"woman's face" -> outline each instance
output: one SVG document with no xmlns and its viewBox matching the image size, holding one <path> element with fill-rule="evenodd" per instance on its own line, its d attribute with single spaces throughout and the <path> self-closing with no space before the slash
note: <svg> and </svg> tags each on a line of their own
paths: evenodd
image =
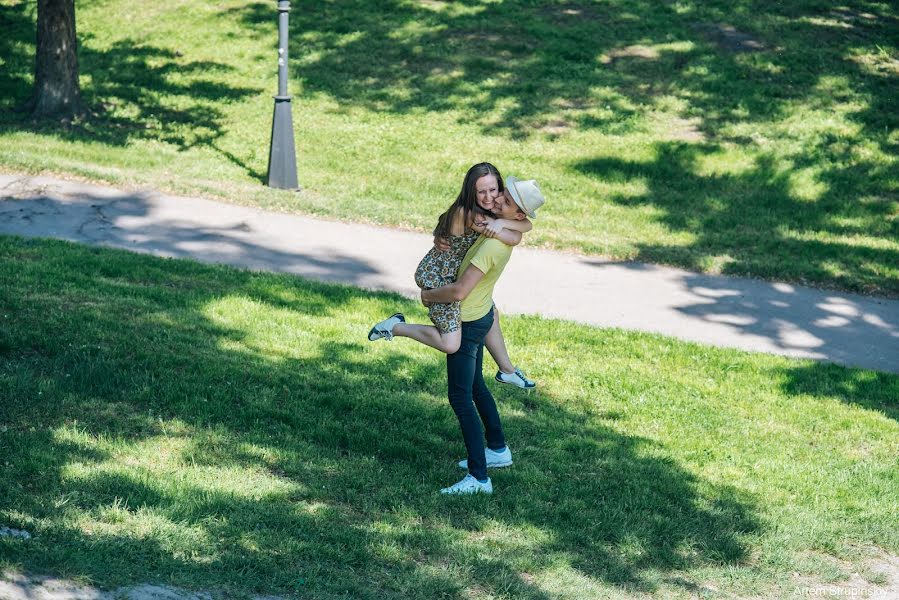
<svg viewBox="0 0 899 600">
<path fill-rule="evenodd" d="M 487 211 L 493 211 L 496 198 L 501 195 L 496 177 L 491 174 L 480 177 L 476 182 L 476 201 L 479 207 Z"/>
</svg>

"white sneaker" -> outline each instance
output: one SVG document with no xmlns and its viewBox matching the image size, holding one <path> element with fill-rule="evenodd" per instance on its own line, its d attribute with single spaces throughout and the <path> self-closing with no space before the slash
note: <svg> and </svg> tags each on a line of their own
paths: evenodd
<svg viewBox="0 0 899 600">
<path fill-rule="evenodd" d="M 490 478 L 484 483 L 479 482 L 476 478 L 469 474 L 462 480 L 451 486 L 440 490 L 442 494 L 458 495 L 467 494 L 473 494 L 480 493 L 491 494 L 493 490 Z"/>
<path fill-rule="evenodd" d="M 392 330 L 397 323 L 406 322 L 403 313 L 395 313 L 394 315 L 376 324 L 370 331 L 368 335 L 369 341 L 375 341 L 382 338 L 386 338 L 390 342 L 393 338 Z"/>
<path fill-rule="evenodd" d="M 499 370 L 495 376 L 495 380 L 501 383 L 511 384 L 523 389 L 534 389 L 537 383 L 527 378 L 520 369 L 516 368 L 512 373 L 505 373 Z"/>
<path fill-rule="evenodd" d="M 510 466 L 513 464 L 511 451 L 507 445 L 502 452 L 497 452 L 488 448 L 485 448 L 486 468 L 501 468 Z M 457 463 L 460 468 L 467 469 L 468 467 L 467 459 L 463 459 Z"/>
</svg>

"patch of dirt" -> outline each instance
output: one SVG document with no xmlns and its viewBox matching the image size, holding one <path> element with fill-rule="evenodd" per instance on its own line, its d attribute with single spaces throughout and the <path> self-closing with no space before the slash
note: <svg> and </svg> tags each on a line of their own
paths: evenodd
<svg viewBox="0 0 899 600">
<path fill-rule="evenodd" d="M 621 58 L 638 58 L 648 60 L 655 60 L 659 58 L 659 54 L 656 49 L 642 45 L 632 45 L 626 47 L 613 50 L 606 53 L 600 57 L 600 61 L 604 64 L 610 64 Z"/>
<path fill-rule="evenodd" d="M 672 123 L 667 138 L 677 141 L 681 141 L 693 143 L 703 142 L 707 139 L 705 134 L 699 129 L 700 119 L 685 119 L 677 118 Z"/>
<path fill-rule="evenodd" d="M 740 31 L 732 26 L 725 24 L 716 24 L 694 23 L 694 28 L 701 32 L 710 41 L 714 43 L 720 48 L 724 50 L 736 53 L 743 52 L 754 52 L 766 50 L 768 48 L 763 43 L 749 34 Z"/>
<path fill-rule="evenodd" d="M 832 598 L 855 598 L 867 600 L 896 600 L 899 596 L 899 555 L 892 554 L 880 549 L 870 550 L 869 556 L 857 565 L 844 561 L 833 559 L 848 576 L 846 580 L 833 583 L 822 583 L 810 577 L 797 573 L 792 574 L 795 586 L 794 595 L 801 597 Z"/>
<path fill-rule="evenodd" d="M 27 540 L 31 538 L 31 534 L 27 531 L 19 529 L 7 527 L 8 526 L 0 526 L 0 537 L 8 537 Z M 0 432 L 4 432 L 8 429 L 4 425 L 0 431 Z"/>
<path fill-rule="evenodd" d="M 485 42 L 493 45 L 505 42 L 505 38 L 496 33 L 480 32 L 467 32 L 459 36 L 460 38 L 469 43 L 474 42 Z"/>
<path fill-rule="evenodd" d="M 553 103 L 561 109 L 570 110 L 584 110 L 590 106 L 589 102 L 585 100 L 575 99 L 567 99 L 563 98 L 558 100 Z"/>
<path fill-rule="evenodd" d="M 601 22 L 606 23 L 609 21 L 608 16 L 601 15 L 598 8 L 591 6 L 568 5 L 563 7 L 555 6 L 549 6 L 539 9 L 539 14 L 550 19 L 555 23 L 559 25 L 573 25 L 585 22 Z"/>
<path fill-rule="evenodd" d="M 566 121 L 559 119 L 555 119 L 545 124 L 538 129 L 539 132 L 555 136 L 563 134 L 571 129 L 571 125 Z"/>
<path fill-rule="evenodd" d="M 9 571 L 0 574 L 0 598 L 7 600 L 31 600 L 36 599 L 49 600 L 215 600 L 227 598 L 229 595 L 219 592 L 193 592 L 169 586 L 146 584 L 122 587 L 112 591 L 104 592 L 92 586 L 78 584 L 70 580 L 48 577 L 31 577 Z M 275 596 L 255 596 L 253 600 L 283 600 L 283 598 Z"/>
</svg>

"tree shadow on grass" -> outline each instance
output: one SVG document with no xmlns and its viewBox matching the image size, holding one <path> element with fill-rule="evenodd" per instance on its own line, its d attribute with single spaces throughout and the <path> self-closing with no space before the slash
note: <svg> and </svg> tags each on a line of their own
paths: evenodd
<svg viewBox="0 0 899 600">
<path fill-rule="evenodd" d="M 11 102 L 0 115 L 0 131 L 27 131 L 74 141 L 93 142 L 122 147 L 136 140 L 153 140 L 173 145 L 181 151 L 196 147 L 211 148 L 258 180 L 262 180 L 265 174 L 218 146 L 227 124 L 221 106 L 260 94 L 260 89 L 224 84 L 215 78 L 216 74 L 232 72 L 235 68 L 224 61 L 197 61 L 188 59 L 161 41 L 156 45 L 127 39 L 99 48 L 89 31 L 80 31 L 78 56 L 82 81 L 82 96 L 90 113 L 88 117 L 69 124 L 52 120 L 35 120 L 26 114 L 12 112 L 12 108 L 23 104 L 31 93 L 30 78 L 33 68 L 34 21 L 33 6 L 25 2 L 4 8 L 0 21 L 0 32 L 4 33 L 0 46 L 5 64 L 0 75 L 0 96 Z"/>
<path fill-rule="evenodd" d="M 71 132 L 72 136 L 84 136 L 102 143 L 121 146 L 134 139 L 151 139 L 174 145 L 181 150 L 199 146 L 213 146 L 222 133 L 224 118 L 221 106 L 259 93 L 257 89 L 224 85 L 214 80 L 211 74 L 232 72 L 235 68 L 224 62 L 187 60 L 176 50 L 129 40 L 119 41 L 102 51 L 92 49 L 91 38 L 86 36 L 80 55 L 91 80 L 90 86 L 85 88 L 86 100 L 93 104 L 102 104 L 104 111 Z M 118 107 L 128 116 L 119 116 Z"/>
<path fill-rule="evenodd" d="M 0 12 L 0 115 L 16 106 L 23 104 L 30 96 L 35 56 L 27 50 L 35 43 L 34 13 L 36 9 L 36 4 L 20 3 L 10 6 L 5 4 Z"/>
<path fill-rule="evenodd" d="M 841 368 L 837 366 L 823 363 L 815 363 L 805 366 L 792 368 L 786 371 L 783 387 L 786 392 L 792 395 L 806 394 L 822 398 L 835 398 L 849 405 L 853 405 L 881 413 L 899 422 L 899 379 L 894 375 L 880 372 Z"/>
<path fill-rule="evenodd" d="M 826 97 L 818 87 L 830 76 L 850 78 L 852 89 L 872 101 L 854 117 L 864 128 L 863 136 L 896 148 L 884 132 L 884 123 L 896 125 L 895 97 L 891 90 L 896 77 L 888 55 L 868 61 L 847 62 L 847 58 L 892 38 L 899 22 L 892 7 L 852 1 L 838 8 L 815 2 L 789 4 L 744 0 L 722 6 L 623 0 L 602 4 L 574 0 L 551 3 L 520 1 L 489 3 L 472 0 L 452 2 L 322 2 L 291 14 L 293 70 L 307 94 L 325 93 L 344 106 L 362 106 L 379 112 L 462 111 L 464 120 L 519 138 L 542 132 L 552 137 L 580 127 L 620 133 L 642 128 L 641 108 L 668 96 L 685 102 L 684 118 L 698 118 L 700 131 L 719 140 L 726 125 L 781 118 L 791 112 L 794 102 Z M 241 18 L 250 36 L 273 37 L 275 8 L 261 1 L 220 13 L 225 19 Z"/>
<path fill-rule="evenodd" d="M 739 564 L 748 557 L 741 537 L 759 529 L 751 500 L 730 488 L 701 481 L 666 456 L 665 448 L 597 423 L 551 394 L 528 410 L 507 413 L 504 425 L 516 445 L 517 467 L 494 475 L 498 493 L 489 498 L 444 498 L 435 489 L 461 475 L 454 465 L 462 449 L 455 419 L 443 400 L 445 377 L 442 361 L 417 359 L 402 347 L 380 352 L 356 335 L 353 308 L 373 302 L 407 303 L 399 298 L 289 279 L 69 245 L 4 238 L 2 261 L 18 265 L 16 277 L 5 277 L 0 310 L 15 317 L 4 338 L 0 384 L 11 401 L 0 405 L 5 466 L 0 491 L 3 518 L 37 533 L 28 547 L 0 546 L 0 557 L 26 570 L 82 576 L 106 586 L 161 580 L 185 587 L 223 588 L 239 593 L 347 594 L 357 598 L 464 597 L 473 591 L 527 598 L 549 598 L 532 573 L 559 567 L 560 561 L 585 581 L 652 592 L 659 583 L 647 574 L 715 564 Z M 315 332 L 338 328 L 330 339 L 315 339 Z M 24 492 L 14 482 L 35 481 L 34 491 Z"/>
<path fill-rule="evenodd" d="M 899 223 L 893 217 L 893 202 L 846 202 L 847 187 L 853 187 L 857 196 L 882 194 L 883 166 L 861 162 L 828 175 L 833 181 L 814 203 L 795 197 L 790 182 L 791 172 L 778 169 L 772 157 L 763 157 L 750 167 L 737 173 L 703 174 L 701 162 L 721 150 L 717 144 L 656 143 L 654 159 L 644 162 L 607 158 L 583 160 L 573 165 L 576 171 L 602 180 L 642 182 L 646 190 L 643 194 L 612 197 L 612 201 L 627 206 L 652 206 L 662 210 L 659 219 L 669 230 L 691 234 L 693 240 L 682 246 L 646 243 L 638 244 L 637 260 L 674 264 L 698 271 L 716 270 L 728 274 L 814 283 L 834 283 L 849 291 L 870 292 L 899 296 L 899 279 L 894 268 L 899 262 L 899 251 L 889 244 L 899 233 Z M 823 233 L 833 240 L 865 234 L 885 243 L 872 245 L 818 239 Z"/>
</svg>

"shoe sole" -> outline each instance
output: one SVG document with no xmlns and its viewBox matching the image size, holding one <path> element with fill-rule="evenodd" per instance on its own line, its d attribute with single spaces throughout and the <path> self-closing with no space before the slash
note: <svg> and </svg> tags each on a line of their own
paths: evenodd
<svg viewBox="0 0 899 600">
<path fill-rule="evenodd" d="M 482 489 L 474 489 L 463 491 L 450 491 L 442 489 L 440 491 L 441 495 L 456 496 L 463 496 L 483 494 L 489 495 L 492 494 L 492 490 Z"/>
<path fill-rule="evenodd" d="M 495 381 L 507 385 L 511 385 L 520 389 L 531 390 L 536 389 L 536 384 L 532 386 L 522 386 L 512 382 L 508 382 L 503 380 L 498 377 L 494 377 Z"/>
<path fill-rule="evenodd" d="M 378 330 L 376 324 L 370 331 L 368 335 L 368 341 L 375 341 L 388 337 L 386 334 L 382 333 Z M 405 319 L 403 313 L 396 313 L 387 318 L 385 321 L 394 318 L 398 318 L 400 323 L 405 323 Z M 374 338 L 371 337 L 376 334 L 379 336 Z"/>
<path fill-rule="evenodd" d="M 507 467 L 512 466 L 513 462 L 511 460 L 507 462 L 488 464 L 487 467 L 488 469 L 499 468 L 503 468 Z M 464 467 L 461 463 L 457 463 L 457 466 L 462 469 L 467 469 L 467 463 Z"/>
</svg>

